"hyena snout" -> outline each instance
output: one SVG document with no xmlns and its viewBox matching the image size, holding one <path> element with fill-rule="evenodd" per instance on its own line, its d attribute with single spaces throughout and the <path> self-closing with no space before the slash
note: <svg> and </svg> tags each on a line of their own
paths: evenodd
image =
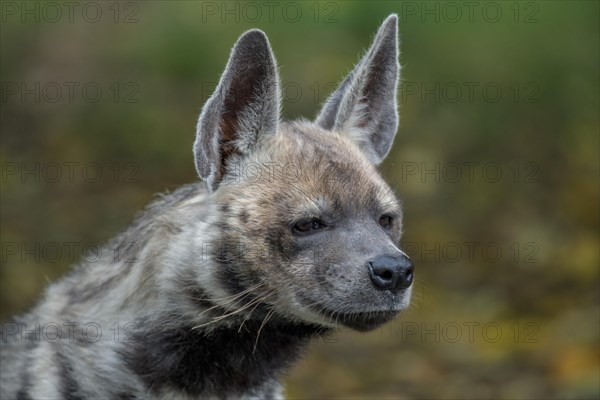
<svg viewBox="0 0 600 400">
<path fill-rule="evenodd" d="M 380 256 L 368 262 L 368 269 L 370 278 L 376 289 L 383 290 L 388 290 L 392 292 L 408 288 L 412 285 L 414 266 L 412 262 L 406 255 L 402 254 L 398 256 Z"/>
</svg>

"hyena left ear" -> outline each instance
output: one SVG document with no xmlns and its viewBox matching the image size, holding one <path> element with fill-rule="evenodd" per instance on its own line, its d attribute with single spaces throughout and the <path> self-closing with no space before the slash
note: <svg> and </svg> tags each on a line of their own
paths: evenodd
<svg viewBox="0 0 600 400">
<path fill-rule="evenodd" d="M 350 137 L 354 140 L 373 163 L 378 164 L 383 160 L 391 148 L 398 126 L 399 119 L 397 108 L 397 87 L 399 76 L 397 25 L 397 15 L 392 14 L 382 24 L 370 48 L 354 69 L 326 101 L 315 122 L 325 129 L 337 131 Z"/>
<path fill-rule="evenodd" d="M 224 177 L 228 163 L 237 157 L 242 157 L 250 152 L 261 135 L 276 134 L 278 125 L 280 101 L 279 82 L 276 63 L 267 38 L 263 31 L 253 29 L 243 34 L 234 45 L 227 66 L 215 91 L 203 107 L 197 126 L 197 134 L 194 146 L 195 163 L 198 174 L 207 183 L 208 189 L 214 192 Z"/>
</svg>

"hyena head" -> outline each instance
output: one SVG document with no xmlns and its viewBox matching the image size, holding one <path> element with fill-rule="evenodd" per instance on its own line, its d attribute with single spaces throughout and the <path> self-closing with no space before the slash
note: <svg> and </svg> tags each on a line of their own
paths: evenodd
<svg viewBox="0 0 600 400">
<path fill-rule="evenodd" d="M 267 37 L 260 30 L 251 30 L 241 36 L 232 50 L 229 61 L 215 92 L 205 105 L 199 119 L 194 149 L 197 171 L 208 187 L 217 210 L 211 272 L 217 279 L 210 282 L 209 292 L 248 312 L 258 307 L 282 318 L 327 327 L 343 325 L 360 330 L 372 329 L 388 321 L 409 304 L 414 266 L 399 248 L 402 225 L 401 204 L 375 168 L 388 154 L 398 126 L 396 94 L 399 71 L 397 29 L 397 17 L 393 14 L 383 23 L 370 49 L 327 101 L 315 121 L 281 122 L 278 70 Z"/>
</svg>

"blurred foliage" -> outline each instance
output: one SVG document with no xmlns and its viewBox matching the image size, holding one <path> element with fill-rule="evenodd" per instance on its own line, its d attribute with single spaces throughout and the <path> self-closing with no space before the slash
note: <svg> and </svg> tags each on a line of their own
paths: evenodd
<svg viewBox="0 0 600 400">
<path fill-rule="evenodd" d="M 599 376 L 599 3 L 594 1 L 478 2 L 471 17 L 464 2 L 454 2 L 460 17 L 444 2 L 345 1 L 341 2 L 274 2 L 272 19 L 262 2 L 251 2 L 262 12 L 258 17 L 248 3 L 151 1 L 134 3 L 96 2 L 103 14 L 98 22 L 88 22 L 77 7 L 71 22 L 65 14 L 55 22 L 14 13 L 5 4 L 44 8 L 44 3 L 2 2 L 0 65 L 2 88 L 1 130 L 2 188 L 1 192 L 2 252 L 0 312 L 3 320 L 30 307 L 46 285 L 69 269 L 87 243 L 102 243 L 123 228 L 154 194 L 196 180 L 191 150 L 198 111 L 215 86 L 236 36 L 250 27 L 266 30 L 280 64 L 286 118 L 313 117 L 332 86 L 350 69 L 384 17 L 393 11 L 400 14 L 402 79 L 401 126 L 393 149 L 381 170 L 405 202 L 405 246 L 418 267 L 413 309 L 385 328 L 365 335 L 345 331 L 314 345 L 306 358 L 289 374 L 288 393 L 293 398 L 596 398 L 600 395 Z M 74 161 L 74 181 L 64 175 L 57 182 L 9 173 L 9 168 L 43 168 Z M 52 243 L 79 243 L 71 254 L 34 256 Z M 13 89 L 33 88 L 37 81 L 49 91 L 37 102 L 32 94 L 12 94 Z M 92 163 L 100 168 L 103 176 L 95 183 L 82 178 L 82 167 Z M 101 86 L 102 96 L 93 103 L 80 90 L 90 82 Z M 63 87 L 62 98 L 52 103 L 49 82 Z M 8 254 L 7 242 L 35 251 Z M 65 82 L 77 82 L 72 102 L 68 97 Z M 429 171 L 440 165 L 440 177 Z M 454 180 L 457 165 L 463 173 Z M 503 93 L 494 100 L 497 86 Z M 502 177 L 491 179 L 499 168 Z M 474 166 L 470 180 L 467 165 Z"/>
</svg>

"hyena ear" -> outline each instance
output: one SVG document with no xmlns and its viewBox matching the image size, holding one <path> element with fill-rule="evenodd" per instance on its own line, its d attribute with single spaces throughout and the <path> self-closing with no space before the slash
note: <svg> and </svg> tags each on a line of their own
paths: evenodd
<svg viewBox="0 0 600 400">
<path fill-rule="evenodd" d="M 279 82 L 276 63 L 267 38 L 264 32 L 255 29 L 246 32 L 240 37 L 234 46 L 225 70 L 215 91 L 203 107 L 197 126 L 197 134 L 194 146 L 195 163 L 198 174 L 207 184 L 209 190 L 214 191 L 222 180 L 228 164 L 228 159 L 246 155 L 252 150 L 260 135 L 270 135 L 276 133 L 279 121 L 279 109 L 280 103 Z"/>
<path fill-rule="evenodd" d="M 392 14 L 382 24 L 370 48 L 354 69 L 342 82 L 336 91 L 332 93 L 325 103 L 317 118 L 316 123 L 325 129 L 337 131 L 350 137 L 354 140 L 373 163 L 378 164 L 384 159 L 391 147 L 398 127 L 397 90 L 399 74 L 397 25 L 397 15 Z"/>
</svg>

